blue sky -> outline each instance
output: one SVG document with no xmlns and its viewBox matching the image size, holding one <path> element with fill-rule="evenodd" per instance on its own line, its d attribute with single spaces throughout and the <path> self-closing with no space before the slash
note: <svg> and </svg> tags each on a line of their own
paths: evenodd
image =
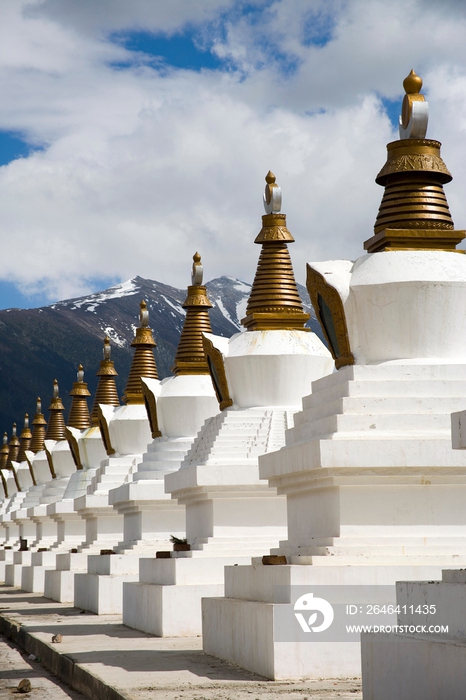
<svg viewBox="0 0 466 700">
<path fill-rule="evenodd" d="M 252 281 L 258 254 L 252 243 L 260 225 L 264 176 L 272 168 L 283 191 L 283 208 L 296 241 L 291 250 L 298 279 L 304 281 L 304 261 L 340 257 L 356 259 L 371 231 L 382 193 L 373 181 L 385 158 L 385 143 L 395 138 L 404 78 L 412 67 L 423 77 L 431 115 L 429 136 L 443 140 L 446 161 L 455 178 L 447 193 L 455 221 L 466 220 L 463 195 L 466 167 L 461 155 L 466 136 L 462 117 L 466 91 L 466 11 L 453 2 L 439 6 L 430 0 L 394 0 L 388 5 L 380 0 L 313 0 L 199 1 L 159 0 L 57 2 L 53 0 L 21 0 L 0 5 L 0 75 L 3 99 L 0 108 L 0 307 L 41 305 L 95 291 L 140 274 L 182 288 L 189 280 L 190 260 L 195 249 L 202 253 L 207 279 L 224 274 Z"/>
</svg>

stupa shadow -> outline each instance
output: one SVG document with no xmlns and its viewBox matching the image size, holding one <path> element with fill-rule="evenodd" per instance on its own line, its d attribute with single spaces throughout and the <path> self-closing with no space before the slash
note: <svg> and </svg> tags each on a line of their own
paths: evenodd
<svg viewBox="0 0 466 700">
<path fill-rule="evenodd" d="M 85 620 L 75 623 L 66 623 L 57 625 L 55 620 L 48 620 L 39 626 L 28 624 L 26 625 L 28 633 L 33 634 L 41 633 L 50 630 L 54 633 L 60 632 L 65 637 L 87 637 L 93 635 L 98 635 L 102 637 L 109 637 L 119 639 L 128 639 L 132 638 L 139 639 L 144 636 L 143 634 L 119 624 L 113 624 L 103 623 L 99 620 L 97 615 L 92 615 L 92 620 Z M 53 609 L 49 615 L 53 616 L 55 612 Z M 30 615 L 29 610 L 25 614 Z M 64 616 L 57 616 L 58 619 Z M 23 611 L 15 611 L 15 613 Z"/>
<path fill-rule="evenodd" d="M 67 656 L 76 664 L 88 664 L 97 663 L 118 668 L 131 672 L 176 672 L 187 671 L 199 677 L 206 678 L 216 681 L 268 681 L 268 679 L 229 663 L 209 655 L 200 650 L 178 648 L 176 649 L 157 649 L 111 650 L 103 650 L 73 653 L 68 652 Z M 140 635 L 149 639 L 148 635 Z M 169 638 L 164 638 L 167 642 Z"/>
</svg>

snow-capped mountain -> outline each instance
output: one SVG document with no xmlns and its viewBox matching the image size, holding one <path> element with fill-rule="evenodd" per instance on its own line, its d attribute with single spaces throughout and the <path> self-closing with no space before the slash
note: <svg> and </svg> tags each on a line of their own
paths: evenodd
<svg viewBox="0 0 466 700">
<path fill-rule="evenodd" d="M 89 296 L 58 302 L 50 306 L 27 310 L 11 309 L 0 311 L 0 429 L 10 435 L 12 422 L 17 422 L 19 433 L 22 426 L 24 413 L 34 414 L 36 396 L 41 396 L 46 417 L 55 377 L 59 380 L 60 394 L 67 409 L 69 405 L 68 394 L 76 377 L 76 367 L 82 362 L 90 391 L 94 393 L 97 382 L 95 375 L 101 358 L 103 337 L 108 334 L 112 343 L 112 359 L 119 374 L 118 381 L 119 393 L 123 393 L 132 358 L 131 342 L 138 324 L 139 302 L 145 298 L 150 312 L 150 325 L 157 343 L 155 354 L 160 378 L 169 376 L 185 315 L 182 305 L 186 297 L 186 290 L 182 290 L 151 280 L 136 277 L 130 280 Z M 243 329 L 240 322 L 245 315 L 251 285 L 231 277 L 220 277 L 207 283 L 208 294 L 213 306 L 210 316 L 213 333 L 227 337 Z M 306 310 L 311 314 L 310 327 L 322 337 L 305 288 L 298 286 Z"/>
</svg>

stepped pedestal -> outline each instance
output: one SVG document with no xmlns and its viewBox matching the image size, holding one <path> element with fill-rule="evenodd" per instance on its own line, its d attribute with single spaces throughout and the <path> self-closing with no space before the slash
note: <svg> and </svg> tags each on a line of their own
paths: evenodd
<svg viewBox="0 0 466 700">
<path fill-rule="evenodd" d="M 182 537 L 185 531 L 184 517 L 184 508 L 171 499 L 165 491 L 164 475 L 178 469 L 195 438 L 175 438 L 161 437 L 155 439 L 148 447 L 141 461 L 132 475 L 132 480 L 109 492 L 109 502 L 124 518 L 123 538 L 114 550 L 120 553 L 129 551 L 147 554 L 156 547 L 167 544 L 171 535 Z"/>
<path fill-rule="evenodd" d="M 462 403 L 466 384 L 466 364 L 425 362 L 389 362 L 377 365 L 349 366 L 313 383 L 313 393 L 303 399 L 303 410 L 294 417 L 295 427 L 286 432 L 286 447 L 260 458 L 260 475 L 288 499 L 288 538 L 271 552 L 286 557 L 286 566 L 263 566 L 258 560 L 250 567 L 228 567 L 225 572 L 225 598 L 203 600 L 204 650 L 272 679 L 360 674 L 359 644 L 349 642 L 322 644 L 283 641 L 275 619 L 287 614 L 294 625 L 293 607 L 304 586 L 311 591 L 314 585 L 393 584 L 401 578 L 438 578 L 442 568 L 466 565 L 466 516 L 462 505 L 466 494 L 466 455 L 450 448 L 450 413 Z M 302 630 L 296 621 L 296 640 Z"/>
<path fill-rule="evenodd" d="M 268 408 L 249 409 L 224 411 L 206 422 L 178 471 L 167 475 L 165 479 L 166 490 L 186 508 L 186 534 L 192 550 L 186 553 L 173 553 L 170 559 L 141 558 L 139 583 L 126 583 L 123 588 L 123 621 L 128 626 L 158 635 L 179 636 L 201 634 L 201 597 L 219 595 L 223 590 L 223 569 L 226 564 L 239 565 L 249 561 L 251 556 L 265 554 L 286 532 L 286 502 L 258 478 L 258 455 L 283 443 L 285 430 L 292 421 L 292 410 Z"/>
<path fill-rule="evenodd" d="M 32 552 L 31 555 L 30 565 L 22 562 L 21 581 L 21 587 L 24 591 L 40 593 L 44 593 L 45 575 L 45 571 L 54 569 L 56 565 L 56 552 L 44 551 L 42 552 Z"/>
<path fill-rule="evenodd" d="M 2 526 L 5 534 L 3 538 L 2 545 L 4 547 L 10 547 L 15 548 L 19 546 L 20 538 L 20 525 L 12 519 L 13 512 L 6 512 L 2 517 Z"/>
<path fill-rule="evenodd" d="M 79 589 L 75 588 L 75 605 L 98 612 L 105 598 L 100 592 L 105 584 L 100 585 L 96 584 L 96 576 L 108 574 L 105 564 L 103 570 L 99 567 L 104 559 L 99 556 L 101 549 L 112 549 L 123 540 L 123 517 L 109 502 L 109 491 L 120 486 L 129 479 L 151 439 L 150 429 L 144 405 L 135 404 L 116 408 L 101 406 L 103 419 L 106 423 L 106 433 L 117 456 L 107 457 L 96 471 L 86 494 L 76 499 L 74 503 L 76 511 L 86 522 L 86 538 L 83 544 L 78 547 L 78 551 L 94 555 L 99 563 L 89 561 L 89 572 L 80 574 Z M 107 564 L 111 572 L 115 564 Z M 129 565 L 129 559 L 127 564 L 122 564 L 123 568 Z M 115 597 L 112 592 L 109 599 Z"/>
<path fill-rule="evenodd" d="M 4 549 L 0 551 L 0 583 L 5 582 L 5 567 L 9 564 L 13 563 L 13 549 Z"/>
<path fill-rule="evenodd" d="M 87 570 L 87 565 L 88 553 L 75 553 L 67 552 L 65 553 L 57 553 L 55 567 L 56 569 L 46 570 L 44 576 L 44 596 L 62 603 L 74 603 L 74 581 L 76 572 L 85 573 Z"/>
<path fill-rule="evenodd" d="M 237 403 L 206 421 L 178 471 L 165 475 L 166 491 L 186 508 L 186 536 L 192 550 L 185 557 L 176 555 L 168 565 L 164 559 L 141 560 L 139 584 L 126 583 L 124 587 L 123 618 L 126 625 L 154 633 L 178 636 L 201 633 L 201 598 L 223 590 L 223 568 L 226 564 L 240 565 L 251 557 L 264 554 L 286 534 L 286 501 L 259 478 L 258 455 L 277 449 L 283 445 L 285 432 L 292 424 L 292 416 L 302 396 L 302 386 L 309 386 L 312 380 L 330 371 L 333 363 L 327 350 L 311 332 L 278 330 L 272 332 L 254 331 L 237 334 L 228 340 L 208 334 L 204 336 L 218 363 L 221 354 L 226 383 L 231 393 L 230 404 Z M 191 611 L 184 617 L 173 611 L 187 608 Z M 141 609 L 139 601 L 142 595 L 145 602 Z M 171 573 L 167 579 L 167 566 Z"/>
<path fill-rule="evenodd" d="M 109 502 L 124 518 L 123 538 L 115 548 L 115 552 L 130 554 L 126 567 L 133 561 L 131 572 L 136 578 L 128 579 L 126 569 L 118 583 L 116 570 L 107 575 L 102 568 L 101 578 L 112 576 L 108 582 L 95 580 L 92 585 L 95 590 L 111 585 L 113 612 L 121 614 L 123 603 L 123 583 L 136 580 L 139 569 L 137 556 L 155 556 L 155 551 L 171 549 L 170 536 L 183 537 L 185 533 L 185 508 L 177 503 L 165 491 L 164 476 L 178 469 L 205 420 L 218 412 L 218 404 L 209 376 L 192 374 L 171 377 L 161 382 L 149 379 L 143 380 L 152 397 L 151 403 L 156 409 L 157 426 L 163 431 L 163 437 L 157 437 L 150 444 L 128 481 L 109 493 Z M 99 613 L 105 610 L 100 601 L 105 599 L 97 595 L 88 601 L 91 610 Z"/>
<path fill-rule="evenodd" d="M 103 555 L 89 555 L 87 562 L 87 573 L 76 573 L 75 577 L 74 606 L 80 608 L 101 614 L 121 614 L 122 587 L 124 582 L 137 581 L 139 556 L 129 553 L 125 554 Z"/>
<path fill-rule="evenodd" d="M 33 463 L 33 469 L 36 480 L 36 486 L 31 486 L 22 501 L 19 509 L 15 511 L 10 511 L 11 515 L 11 520 L 19 526 L 19 536 L 26 539 L 29 547 L 36 538 L 36 525 L 30 519 L 28 513 L 28 509 L 38 505 L 44 490 L 52 478 L 48 458 L 44 449 L 35 455 L 31 452 L 26 453 L 29 461 Z"/>
<path fill-rule="evenodd" d="M 63 499 L 47 505 L 47 513 L 57 524 L 57 538 L 51 547 L 52 550 L 69 548 L 76 548 L 84 542 L 85 538 L 85 522 L 76 511 L 74 505 L 74 500 L 79 497 L 85 495 L 97 468 L 85 468 L 74 471 L 71 476 L 63 495 Z"/>
<path fill-rule="evenodd" d="M 73 448 L 78 450 L 78 461 L 82 468 L 74 470 L 63 495 L 63 500 L 47 505 L 47 514 L 57 523 L 57 538 L 50 550 L 57 552 L 56 570 L 44 570 L 44 595 L 56 601 L 74 603 L 74 577 L 75 571 L 85 571 L 87 564 L 87 554 L 80 554 L 68 552 L 61 554 L 60 551 L 75 549 L 82 546 L 86 539 L 86 520 L 76 511 L 74 501 L 87 493 L 87 489 L 91 486 L 101 460 L 106 458 L 99 429 L 95 427 L 82 431 L 72 428 L 68 428 L 72 438 Z"/>
<path fill-rule="evenodd" d="M 109 503 L 109 490 L 118 486 L 127 478 L 130 471 L 138 460 L 138 456 L 132 455 L 120 457 L 111 457 L 103 461 L 93 477 L 87 493 L 75 499 L 74 503 L 75 511 L 86 521 L 86 537 L 84 543 L 79 547 L 79 551 L 89 551 L 103 548 L 111 549 L 122 539 L 123 531 L 123 518 Z"/>
<path fill-rule="evenodd" d="M 22 581 L 22 572 L 23 566 L 30 566 L 33 552 L 29 551 L 20 551 L 16 552 L 13 552 L 13 558 L 12 562 L 5 565 L 5 584 L 8 586 L 21 587 Z"/>
<path fill-rule="evenodd" d="M 75 465 L 68 444 L 65 440 L 57 441 L 45 440 L 45 450 L 49 466 L 54 470 L 55 476 L 45 484 L 41 491 L 38 504 L 27 508 L 27 515 L 31 523 L 35 523 L 36 528 L 35 537 L 27 544 L 31 550 L 49 550 L 57 541 L 58 536 L 57 529 L 57 523 L 48 512 L 49 504 L 60 502 L 65 493 L 72 475 L 75 471 Z M 37 551 L 37 556 L 32 558 L 31 564 L 22 579 L 24 591 L 43 592 L 45 570 L 54 567 L 55 554 Z"/>
<path fill-rule="evenodd" d="M 440 698 L 459 700 L 463 699 L 466 680 L 466 571 L 447 570 L 442 573 L 442 581 L 400 582 L 396 584 L 397 631 L 383 634 L 373 632 L 361 634 L 363 688 L 364 698 L 368 700 L 387 700 L 395 697 L 401 700 L 436 700 Z"/>
</svg>

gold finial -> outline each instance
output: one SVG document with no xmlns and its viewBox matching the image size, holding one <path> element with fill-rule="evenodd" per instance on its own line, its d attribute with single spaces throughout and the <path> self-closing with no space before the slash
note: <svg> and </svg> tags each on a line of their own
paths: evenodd
<svg viewBox="0 0 466 700">
<path fill-rule="evenodd" d="M 202 333 L 212 333 L 209 315 L 209 309 L 213 307 L 208 298 L 206 286 L 202 286 L 202 272 L 201 257 L 197 251 L 193 258 L 193 263 L 192 285 L 188 287 L 186 299 L 182 306 L 187 310 L 172 370 L 175 375 L 209 374 L 209 370 L 202 340 Z"/>
<path fill-rule="evenodd" d="M 115 406 L 120 405 L 117 389 L 114 378 L 118 375 L 114 367 L 114 363 L 111 359 L 111 349 L 110 340 L 107 335 L 104 339 L 103 355 L 98 372 L 95 375 L 99 377 L 99 381 L 94 399 L 91 415 L 92 425 L 99 426 L 99 415 L 98 408 L 99 404 L 103 404 Z"/>
<path fill-rule="evenodd" d="M 64 406 L 59 395 L 59 387 L 57 379 L 55 379 L 53 385 L 53 395 L 48 409 L 50 412 L 49 421 L 46 433 L 45 439 L 60 441 L 65 439 L 65 431 L 66 429 L 64 417 Z"/>
<path fill-rule="evenodd" d="M 263 197 L 263 201 L 266 214 L 277 214 L 280 212 L 282 200 L 281 188 L 276 183 L 276 176 L 269 170 L 265 178 L 267 184 L 266 185 Z"/>
<path fill-rule="evenodd" d="M 110 361 L 111 357 L 111 351 L 110 340 L 108 336 L 105 336 L 104 341 L 103 356 L 103 360 L 106 361 Z"/>
<path fill-rule="evenodd" d="M 422 87 L 422 79 L 412 70 L 402 83 L 406 93 L 403 98 L 401 115 L 400 120 L 400 139 L 413 138 L 425 138 L 427 130 L 428 118 L 428 106 L 424 96 L 419 93 Z"/>
<path fill-rule="evenodd" d="M 149 318 L 149 313 L 147 309 L 147 304 L 145 300 L 140 301 L 140 316 L 139 314 L 140 322 L 140 327 L 144 328 L 148 326 Z"/>
<path fill-rule="evenodd" d="M 144 404 L 144 396 L 141 383 L 141 377 L 146 377 L 158 379 L 158 376 L 153 349 L 156 345 L 151 330 L 148 325 L 149 321 L 149 314 L 146 303 L 143 299 L 140 304 L 140 327 L 136 330 L 136 334 L 131 346 L 135 348 L 133 359 L 128 379 L 122 399 L 125 404 Z"/>
<path fill-rule="evenodd" d="M 201 256 L 197 251 L 193 257 L 193 262 L 191 280 L 191 285 L 202 285 L 203 277 L 203 267 L 201 263 Z"/>
<path fill-rule="evenodd" d="M 46 431 L 47 421 L 42 413 L 41 400 L 38 396 L 36 406 L 36 413 L 32 422 L 33 429 L 32 438 L 30 445 L 30 450 L 35 453 L 36 453 L 44 449 L 44 442 Z"/>
<path fill-rule="evenodd" d="M 423 82 L 421 78 L 417 75 L 413 69 L 412 69 L 407 77 L 403 80 L 403 87 L 407 95 L 419 93 L 422 88 Z"/>
<path fill-rule="evenodd" d="M 78 365 L 77 380 L 73 385 L 73 389 L 68 393 L 72 397 L 72 401 L 68 418 L 67 425 L 80 430 L 84 430 L 90 427 L 91 424 L 87 402 L 87 398 L 91 395 L 84 380 L 84 372 L 82 364 Z"/>
<path fill-rule="evenodd" d="M 17 461 L 20 448 L 20 441 L 17 435 L 17 427 L 16 423 L 13 423 L 12 430 L 12 436 L 8 444 L 9 445 L 8 466 L 11 467 L 11 461 Z"/>
<path fill-rule="evenodd" d="M 267 184 L 264 196 L 264 205 L 267 213 L 262 218 L 263 226 L 254 243 L 263 244 L 246 311 L 246 317 L 240 321 L 248 330 L 298 330 L 309 331 L 304 325 L 309 318 L 309 314 L 304 313 L 302 302 L 298 292 L 287 244 L 295 241 L 286 227 L 286 214 L 279 213 L 281 201 L 280 189 L 275 183 L 275 176 L 269 171 L 266 177 Z M 267 188 L 271 188 L 270 200 L 267 202 Z"/>
<path fill-rule="evenodd" d="M 24 417 L 24 427 L 21 433 L 20 438 L 20 444 L 21 442 L 20 450 L 18 456 L 18 461 L 21 462 L 26 460 L 25 451 L 30 449 L 30 446 L 32 438 L 32 433 L 29 427 L 29 415 L 26 413 Z"/>
</svg>

